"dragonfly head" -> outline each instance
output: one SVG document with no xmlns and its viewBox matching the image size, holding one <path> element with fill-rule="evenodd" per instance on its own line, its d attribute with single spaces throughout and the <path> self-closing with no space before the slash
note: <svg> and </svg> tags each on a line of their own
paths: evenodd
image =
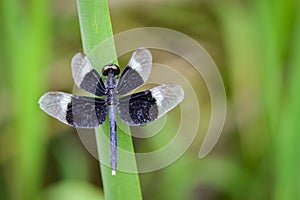
<svg viewBox="0 0 300 200">
<path fill-rule="evenodd" d="M 109 65 L 105 65 L 102 70 L 103 77 L 104 76 L 108 76 L 108 73 L 113 73 L 115 77 L 116 76 L 120 74 L 120 69 L 117 65 L 113 64 L 107 64 Z"/>
</svg>

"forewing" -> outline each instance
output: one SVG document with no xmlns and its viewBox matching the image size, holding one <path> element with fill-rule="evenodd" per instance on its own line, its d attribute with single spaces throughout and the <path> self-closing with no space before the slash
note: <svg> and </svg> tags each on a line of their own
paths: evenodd
<svg viewBox="0 0 300 200">
<path fill-rule="evenodd" d="M 94 128 L 98 126 L 104 122 L 106 118 L 107 112 L 107 107 L 103 99 L 91 97 L 81 96 L 77 96 L 66 93 L 60 92 L 48 92 L 43 95 L 39 100 L 40 108 L 44 111 L 51 116 L 68 125 L 78 128 Z"/>
<path fill-rule="evenodd" d="M 71 63 L 72 71 L 73 78 L 77 86 L 82 89 L 98 96 L 103 96 L 105 93 L 105 85 L 102 79 L 99 74 L 93 67 L 87 57 L 87 56 L 82 53 L 77 53 L 73 58 Z"/>
<path fill-rule="evenodd" d="M 151 71 L 152 65 L 152 58 L 151 54 L 149 50 L 145 48 L 140 48 L 135 51 L 134 52 L 128 64 L 122 73 L 118 82 L 117 88 L 119 95 L 124 95 L 143 84 L 148 78 Z"/>
<path fill-rule="evenodd" d="M 184 90 L 179 86 L 175 84 L 171 83 L 167 83 L 153 88 L 149 90 L 144 91 L 130 95 L 120 98 L 119 102 L 119 106 L 118 108 L 120 117 L 123 122 L 129 125 L 134 126 L 145 124 L 159 118 L 165 114 L 172 109 L 183 100 L 184 96 Z"/>
</svg>

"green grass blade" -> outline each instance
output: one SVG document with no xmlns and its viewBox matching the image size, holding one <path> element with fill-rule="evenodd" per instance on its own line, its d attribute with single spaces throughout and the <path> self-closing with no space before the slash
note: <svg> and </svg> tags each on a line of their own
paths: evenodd
<svg viewBox="0 0 300 200">
<path fill-rule="evenodd" d="M 85 1 L 81 0 L 77 0 L 77 3 L 79 19 L 81 34 L 83 49 L 86 54 L 88 54 L 98 45 L 105 40 L 109 38 L 114 35 L 113 34 L 110 19 L 108 7 L 106 0 L 89 0 Z M 114 48 L 112 48 L 109 53 L 115 56 L 116 52 Z"/>
<path fill-rule="evenodd" d="M 82 40 L 84 52 L 88 54 L 98 45 L 105 40 L 109 38 L 113 35 L 107 2 L 106 0 L 77 0 L 78 11 L 79 17 Z M 142 199 L 140 187 L 138 174 L 131 174 L 117 171 L 117 176 L 112 176 L 110 168 L 100 163 L 101 169 L 102 177 L 104 188 L 105 199 L 115 199 L 113 200 L 121 199 L 125 200 L 127 199 L 134 200 Z M 118 142 L 121 147 L 132 153 L 132 158 L 127 162 L 135 162 L 133 145 L 131 137 L 121 132 L 118 128 Z M 101 128 L 97 128 L 96 133 L 97 143 L 99 154 L 100 155 L 105 152 L 106 154 L 110 153 L 104 147 L 103 142 L 105 141 L 100 140 L 99 134 L 103 134 Z M 116 51 L 114 47 L 113 41 L 112 40 L 111 48 L 107 50 L 111 57 L 116 57 Z M 104 124 L 103 129 L 104 133 L 109 133 L 109 127 Z M 105 60 L 108 58 L 102 58 Z M 104 55 L 98 55 L 101 56 L 106 56 Z"/>
<path fill-rule="evenodd" d="M 282 54 L 281 46 L 283 42 L 281 36 L 278 31 L 278 24 L 275 19 L 275 14 L 272 8 L 273 4 L 271 1 L 257 0 L 254 5 L 256 9 L 253 11 L 257 12 L 258 27 L 258 31 L 260 31 L 260 39 L 262 56 L 261 69 L 262 95 L 262 99 L 264 104 L 267 121 L 271 136 L 278 130 L 278 122 L 280 99 L 281 94 L 282 78 L 282 73 L 281 69 L 282 65 Z"/>
<path fill-rule="evenodd" d="M 300 47 L 300 19 L 299 8 L 294 26 L 290 56 L 289 77 L 288 83 L 286 87 L 285 99 L 280 119 L 280 127 L 276 141 L 276 172 L 277 178 L 275 186 L 275 199 L 279 200 L 284 199 L 300 199 L 300 193 L 299 188 L 300 186 L 300 178 L 299 174 L 300 160 L 299 154 L 300 148 L 299 144 L 300 138 L 299 130 L 300 130 L 299 116 L 300 110 L 300 79 L 299 81 L 300 73 L 300 59 L 299 55 Z"/>
<path fill-rule="evenodd" d="M 297 143 L 299 136 L 297 133 L 300 127 L 297 118 L 299 111 L 299 103 L 300 99 L 299 90 L 299 67 L 300 61 L 297 55 L 300 49 L 299 42 L 299 14 L 298 17 L 298 23 L 292 26 L 294 20 L 293 18 L 296 6 L 296 1 L 292 0 L 284 2 L 276 0 L 270 1 L 256 0 L 256 6 L 258 11 L 258 18 L 260 22 L 260 28 L 262 35 L 263 62 L 262 63 L 262 78 L 263 94 L 266 109 L 265 110 L 269 125 L 270 134 L 272 139 L 272 146 L 274 151 L 271 155 L 274 166 L 274 183 L 275 188 L 274 199 L 300 199 L 299 186 L 299 182 L 295 181 L 298 173 L 297 171 L 299 160 L 297 153 L 299 150 Z M 290 66 L 287 82 L 284 78 L 284 67 L 286 63 L 285 57 L 287 54 L 290 58 Z M 293 35 L 293 42 L 288 39 L 291 34 L 291 30 L 295 31 Z M 293 45 L 291 49 L 286 48 L 291 44 Z"/>
<path fill-rule="evenodd" d="M 15 123 L 10 126 L 13 128 L 13 143 L 16 154 L 14 158 L 13 166 L 8 166 L 12 173 L 8 180 L 11 199 L 34 199 L 38 193 L 42 186 L 42 181 L 43 167 L 45 155 L 45 133 L 46 131 L 44 118 L 38 107 L 37 101 L 42 92 L 44 84 L 41 74 L 41 66 L 46 66 L 46 55 L 48 54 L 49 30 L 49 15 L 47 11 L 48 1 L 31 0 L 26 8 L 21 8 L 20 1 L 14 0 L 6 0 L 1 3 L 2 13 L 4 13 L 4 32 L 5 38 L 3 47 L 7 52 L 7 59 L 10 66 L 4 66 L 10 69 L 11 74 L 12 92 L 13 94 L 12 99 L 15 110 Z"/>
</svg>

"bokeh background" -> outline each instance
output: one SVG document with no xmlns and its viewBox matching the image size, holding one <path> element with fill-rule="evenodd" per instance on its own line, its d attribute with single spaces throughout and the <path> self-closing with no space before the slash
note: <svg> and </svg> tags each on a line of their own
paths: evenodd
<svg viewBox="0 0 300 200">
<path fill-rule="evenodd" d="M 300 199 L 300 135 L 299 131 L 300 95 L 300 3 L 296 0 L 281 1 L 277 0 L 239 0 L 221 1 L 190 0 L 182 1 L 176 0 L 128 1 L 109 1 L 113 29 L 115 34 L 132 28 L 149 26 L 169 28 L 183 33 L 198 41 L 209 53 L 219 68 L 225 84 L 228 103 L 228 109 L 226 123 L 220 139 L 211 153 L 204 159 L 199 160 L 197 156 L 210 116 L 210 99 L 205 87 L 197 93 L 202 110 L 199 134 L 187 152 L 172 165 L 162 170 L 140 175 L 141 186 L 144 199 L 201 199 L 205 200 L 228 199 L 272 199 L 281 200 Z M 73 84 L 70 68 L 70 61 L 75 52 L 82 51 L 76 4 L 75 0 L 30 0 L 26 1 L 10 0 L 0 0 L 0 39 L 1 43 L 0 54 L 0 199 L 7 200 L 36 199 L 63 200 L 72 199 L 102 199 L 103 193 L 98 161 L 91 156 L 83 146 L 75 130 L 45 115 L 39 108 L 37 103 L 40 96 L 46 91 L 55 90 L 72 92 Z M 141 151 L 151 149 L 151 140 L 145 143 L 138 139 L 134 141 L 135 148 Z M 194 73 L 187 71 L 190 83 L 195 87 L 201 88 L 203 84 L 192 78 Z M 163 61 L 170 66 L 177 61 L 167 55 Z M 161 140 L 168 140 L 170 135 L 166 134 L 166 138 L 159 136 Z"/>
</svg>

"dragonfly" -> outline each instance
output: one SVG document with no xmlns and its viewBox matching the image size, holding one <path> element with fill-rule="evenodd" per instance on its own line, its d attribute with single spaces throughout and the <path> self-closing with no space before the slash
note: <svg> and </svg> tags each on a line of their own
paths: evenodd
<svg viewBox="0 0 300 200">
<path fill-rule="evenodd" d="M 120 69 L 116 64 L 107 64 L 102 69 L 102 78 L 84 53 L 77 53 L 71 60 L 72 75 L 75 83 L 79 88 L 92 94 L 94 96 L 79 96 L 58 91 L 48 92 L 43 95 L 39 100 L 40 108 L 49 115 L 70 126 L 77 128 L 85 128 L 92 129 L 97 127 L 104 123 L 108 115 L 109 116 L 110 134 L 110 162 L 112 175 L 116 175 L 118 153 L 117 146 L 117 126 L 116 119 L 118 111 L 121 121 L 130 126 L 137 126 L 149 123 L 163 116 L 169 111 L 178 105 L 184 99 L 184 91 L 182 87 L 173 83 L 165 83 L 143 91 L 131 94 L 129 93 L 146 82 L 150 74 L 152 66 L 152 56 L 150 51 L 146 48 L 138 48 L 133 53 L 127 65 L 119 77 Z"/>
</svg>

